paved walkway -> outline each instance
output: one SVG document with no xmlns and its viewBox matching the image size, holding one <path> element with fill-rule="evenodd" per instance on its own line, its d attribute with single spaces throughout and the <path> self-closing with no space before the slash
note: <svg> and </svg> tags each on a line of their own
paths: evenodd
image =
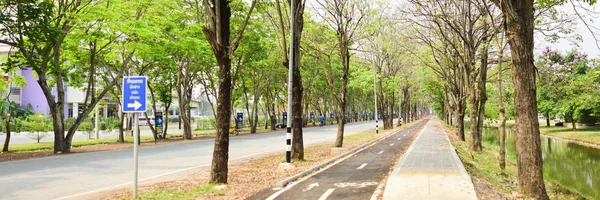
<svg viewBox="0 0 600 200">
<path fill-rule="evenodd" d="M 455 151 L 448 138 L 441 128 L 441 124 L 439 118 L 433 118 L 427 125 L 409 148 L 407 152 L 396 165 L 393 171 L 389 176 L 386 185 L 383 197 L 384 200 L 405 199 L 441 199 L 446 200 L 461 199 L 477 199 L 473 184 L 461 161 Z"/>
</svg>

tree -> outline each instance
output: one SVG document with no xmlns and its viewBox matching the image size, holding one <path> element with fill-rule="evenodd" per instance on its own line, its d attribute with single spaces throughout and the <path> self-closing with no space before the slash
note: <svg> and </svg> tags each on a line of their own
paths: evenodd
<svg viewBox="0 0 600 200">
<path fill-rule="evenodd" d="M 317 13 L 331 29 L 335 30 L 337 39 L 337 45 L 338 51 L 341 61 L 342 74 L 341 83 L 337 83 L 334 77 L 333 71 L 325 69 L 325 73 L 334 97 L 337 103 L 338 111 L 337 117 L 342 119 L 346 116 L 347 99 L 348 85 L 350 66 L 350 48 L 359 38 L 359 33 L 365 20 L 368 7 L 367 1 L 363 0 L 351 0 L 347 1 L 333 0 L 316 0 L 320 7 Z M 346 122 L 344 119 L 343 122 L 338 124 L 338 128 L 336 140 L 334 146 L 339 148 L 343 146 L 344 126 Z"/>
<path fill-rule="evenodd" d="M 38 82 L 43 92 L 50 109 L 54 133 L 54 153 L 70 153 L 71 143 L 74 134 L 80 124 L 108 92 L 119 82 L 135 51 L 133 47 L 127 45 L 136 42 L 136 36 L 141 32 L 138 21 L 142 13 L 143 7 L 148 5 L 129 2 L 96 2 L 75 0 L 71 1 L 29 1 L 3 1 L 2 11 L 0 17 L 1 28 L 0 33 L 9 37 L 2 39 L 0 43 L 8 44 L 18 49 L 21 62 L 20 66 L 32 68 L 38 77 Z M 84 110 L 77 118 L 71 127 L 66 127 L 64 118 L 65 90 L 67 82 L 72 86 L 86 88 L 86 98 L 84 104 Z M 114 73 L 116 78 L 104 80 L 102 89 L 96 91 L 95 70 Z M 56 90 L 56 95 L 51 91 Z"/>
<path fill-rule="evenodd" d="M 2 152 L 8 152 L 9 145 L 11 136 L 11 123 L 13 118 L 19 109 L 23 110 L 10 100 L 10 96 L 12 91 L 11 89 L 13 85 L 19 87 L 25 87 L 27 83 L 23 77 L 23 76 L 17 74 L 15 70 L 16 68 L 10 65 L 18 64 L 18 62 L 15 63 L 12 59 L 10 55 L 11 51 L 6 59 L 0 56 L 0 66 L 6 74 L 10 74 L 10 78 L 8 80 L 0 79 L 0 93 L 5 93 L 6 91 L 6 96 L 3 96 L 0 103 L 0 115 L 6 118 L 2 121 L 5 123 L 5 134 L 6 134 Z M 24 111 L 33 112 L 30 110 L 26 110 Z"/>
<path fill-rule="evenodd" d="M 543 178 L 543 168 L 539 127 L 539 123 L 537 117 L 538 112 L 536 98 L 536 82 L 533 50 L 534 46 L 534 40 L 533 33 L 535 24 L 534 19 L 534 0 L 496 0 L 495 3 L 502 10 L 505 24 L 505 30 L 511 50 L 512 69 L 513 81 L 515 89 L 515 111 L 515 120 L 517 132 L 516 146 L 517 150 L 517 160 L 519 192 L 527 197 L 538 199 L 550 199 L 547 195 Z"/>
<path fill-rule="evenodd" d="M 217 100 L 217 117 L 216 122 L 217 128 L 211 170 L 211 177 L 210 182 L 215 183 L 227 183 L 229 142 L 229 133 L 231 110 L 232 81 L 231 70 L 231 59 L 241 40 L 247 23 L 257 0 L 252 1 L 249 11 L 245 18 L 239 31 L 231 41 L 230 39 L 231 26 L 230 26 L 231 10 L 229 6 L 230 0 L 204 0 L 203 5 L 206 20 L 203 29 L 204 34 L 216 58 L 219 68 L 218 76 L 219 82 Z"/>
</svg>

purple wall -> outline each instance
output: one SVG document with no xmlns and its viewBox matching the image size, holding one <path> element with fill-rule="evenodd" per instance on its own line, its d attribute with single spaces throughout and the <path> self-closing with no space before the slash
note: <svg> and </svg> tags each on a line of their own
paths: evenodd
<svg viewBox="0 0 600 200">
<path fill-rule="evenodd" d="M 32 74 L 34 73 L 32 69 L 26 69 L 21 71 L 21 75 L 25 78 L 27 85 L 21 89 L 21 107 L 26 108 L 30 103 L 33 110 L 37 113 L 41 113 L 46 116 L 50 114 L 50 109 L 46 99 L 42 90 L 37 81 L 37 77 Z M 68 117 L 68 104 L 65 104 L 65 117 Z M 56 95 L 56 89 L 52 89 L 52 94 Z M 65 95 L 65 101 L 66 99 L 66 93 Z"/>
</svg>

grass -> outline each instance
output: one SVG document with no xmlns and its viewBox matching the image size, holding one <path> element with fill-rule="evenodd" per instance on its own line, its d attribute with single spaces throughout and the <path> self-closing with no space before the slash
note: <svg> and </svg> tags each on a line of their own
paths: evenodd
<svg viewBox="0 0 600 200">
<path fill-rule="evenodd" d="M 9 147 L 9 152 L 29 152 L 45 150 L 52 150 L 54 142 L 42 142 L 40 143 L 16 144 L 11 144 Z M 72 147 L 78 147 L 95 145 L 108 144 L 113 144 L 117 143 L 117 138 L 104 138 L 100 139 L 76 140 L 72 141 Z M 197 130 L 191 131 L 194 137 L 215 135 L 216 131 L 213 129 L 208 129 L 206 130 Z M 168 139 L 177 139 L 183 137 L 183 133 L 169 133 L 167 136 Z M 154 141 L 153 136 L 141 136 L 140 138 L 141 142 L 149 142 Z M 125 136 L 125 143 L 133 143 L 133 137 L 129 136 Z M 249 131 L 251 127 L 244 127 L 241 131 Z M 263 126 L 257 126 L 257 130 L 265 130 Z M 361 134 L 360 133 L 358 137 L 368 137 Z M 352 137 L 349 138 L 352 140 Z"/>
<path fill-rule="evenodd" d="M 451 142 L 456 149 L 468 172 L 472 175 L 484 178 L 500 191 L 506 194 L 513 194 L 518 192 L 518 182 L 517 184 L 518 172 L 516 162 L 516 157 L 509 154 L 507 154 L 506 163 L 506 168 L 503 170 L 499 168 L 498 159 L 499 146 L 484 141 L 485 148 L 481 152 L 475 153 L 471 153 L 469 143 L 459 141 L 456 137 L 452 137 Z M 545 178 L 546 188 L 551 199 L 590 199 L 590 198 L 582 195 L 572 189 L 563 186 L 556 182 Z M 454 128 L 450 127 L 446 127 L 451 132 L 455 132 Z"/>
<path fill-rule="evenodd" d="M 545 120 L 540 120 L 540 127 L 539 129 L 542 134 L 553 136 L 561 138 L 569 139 L 596 144 L 600 145 L 600 128 L 594 127 L 581 127 L 576 130 L 572 130 L 572 128 L 567 127 L 545 126 Z M 506 120 L 506 127 L 510 128 L 515 126 L 515 120 Z M 499 125 L 494 121 L 491 125 L 495 127 Z"/>
<path fill-rule="evenodd" d="M 368 133 L 362 134 L 358 134 L 347 136 L 345 136 L 344 139 L 346 141 L 362 141 L 374 139 L 376 136 L 377 135 L 373 132 Z"/>
<path fill-rule="evenodd" d="M 54 143 L 52 142 L 43 142 L 39 143 L 15 144 L 11 144 L 9 147 L 9 152 L 28 152 L 46 150 L 52 150 Z M 75 140 L 72 141 L 72 147 L 78 147 L 95 145 L 108 144 L 113 144 L 117 143 L 117 138 L 103 138 L 99 139 Z M 192 133 L 195 137 L 202 136 L 214 135 L 216 133 L 209 133 L 198 131 L 194 131 Z M 175 139 L 184 137 L 182 133 L 176 133 L 172 134 L 167 134 L 167 139 Z M 141 136 L 140 139 L 141 142 L 150 142 L 154 141 L 153 136 Z M 134 139 L 132 136 L 125 136 L 125 143 L 133 143 Z"/>
<path fill-rule="evenodd" d="M 562 127 L 552 127 L 540 126 L 540 133 L 548 135 L 563 138 L 576 140 L 600 145 L 600 129 L 596 128 L 586 128 L 582 129 L 572 130 L 572 128 Z"/>
<path fill-rule="evenodd" d="M 152 200 L 177 199 L 197 199 L 202 196 L 206 194 L 215 194 L 222 195 L 227 191 L 224 189 L 215 189 L 215 184 L 202 184 L 193 187 L 179 188 L 174 189 L 170 188 L 159 190 L 155 190 L 144 193 L 144 195 L 137 199 Z M 121 199 L 133 199 L 129 196 Z"/>
</svg>

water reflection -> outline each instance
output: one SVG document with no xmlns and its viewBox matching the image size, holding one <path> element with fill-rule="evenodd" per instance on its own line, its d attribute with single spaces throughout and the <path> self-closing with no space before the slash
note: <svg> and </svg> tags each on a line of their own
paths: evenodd
<svg viewBox="0 0 600 200">
<path fill-rule="evenodd" d="M 600 149 L 593 148 L 565 141 L 542 137 L 542 149 L 544 165 L 544 172 L 546 177 L 556 180 L 563 185 L 576 189 L 582 193 L 592 197 L 596 199 L 600 199 Z M 514 155 L 516 151 L 515 140 L 515 132 L 509 129 L 507 131 L 506 145 L 507 155 Z M 499 137 L 497 128 L 486 128 L 484 132 L 483 139 L 493 144 L 499 144 Z"/>
</svg>

